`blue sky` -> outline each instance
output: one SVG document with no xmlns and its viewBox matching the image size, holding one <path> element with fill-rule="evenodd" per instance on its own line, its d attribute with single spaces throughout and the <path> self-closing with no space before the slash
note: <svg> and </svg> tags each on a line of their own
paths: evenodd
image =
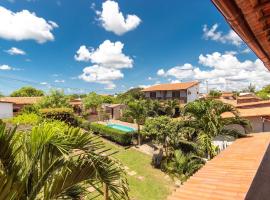
<svg viewBox="0 0 270 200">
<path fill-rule="evenodd" d="M 68 93 L 72 93 L 96 91 L 100 93 L 115 93 L 139 86 L 147 86 L 160 83 L 196 80 L 201 81 L 201 92 L 205 91 L 205 80 L 209 82 L 209 87 L 224 90 L 245 88 L 250 83 L 257 84 L 258 88 L 269 83 L 270 76 L 263 65 L 230 28 L 221 15 L 210 1 L 185 1 L 173 0 L 169 1 L 155 0 L 126 0 L 108 1 L 72 0 L 0 0 L 0 92 L 7 94 L 21 86 L 30 85 L 47 91 L 51 88 L 63 88 Z"/>
</svg>

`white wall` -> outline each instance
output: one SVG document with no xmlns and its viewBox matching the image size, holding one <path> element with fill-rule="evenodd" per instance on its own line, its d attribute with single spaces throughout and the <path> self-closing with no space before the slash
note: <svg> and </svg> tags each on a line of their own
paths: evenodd
<svg viewBox="0 0 270 200">
<path fill-rule="evenodd" d="M 145 92 L 145 96 L 146 98 L 150 98 L 150 92 Z"/>
<path fill-rule="evenodd" d="M 9 118 L 13 117 L 13 104 L 11 103 L 6 103 L 0 102 L 0 119 Z"/>
<path fill-rule="evenodd" d="M 189 88 L 187 91 L 187 102 L 191 102 L 199 98 L 199 84 L 198 84 L 194 86 Z"/>
</svg>

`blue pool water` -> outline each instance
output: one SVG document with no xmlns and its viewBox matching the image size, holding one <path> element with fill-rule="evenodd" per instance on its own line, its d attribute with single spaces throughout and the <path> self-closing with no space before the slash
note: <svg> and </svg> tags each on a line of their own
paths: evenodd
<svg viewBox="0 0 270 200">
<path fill-rule="evenodd" d="M 112 128 L 127 132 L 131 132 L 135 131 L 135 129 L 130 127 L 118 124 L 108 124 L 107 126 Z"/>
</svg>

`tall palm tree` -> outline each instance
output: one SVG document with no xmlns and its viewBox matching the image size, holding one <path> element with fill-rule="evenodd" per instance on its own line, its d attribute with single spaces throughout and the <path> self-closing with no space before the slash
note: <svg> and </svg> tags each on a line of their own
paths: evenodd
<svg viewBox="0 0 270 200">
<path fill-rule="evenodd" d="M 82 197 L 82 190 L 89 194 L 90 187 L 100 194 L 104 194 L 101 189 L 102 185 L 106 185 L 110 194 L 110 199 L 128 199 L 128 189 L 124 171 L 121 165 L 118 161 L 112 159 L 104 154 L 103 144 L 95 137 L 87 133 L 82 133 L 79 129 L 60 126 L 57 124 L 45 123 L 35 127 L 29 132 L 16 132 L 16 128 L 9 130 L 6 129 L 4 124 L 0 124 L 0 200 L 27 200 L 42 199 L 46 200 L 53 199 L 77 199 Z"/>
<path fill-rule="evenodd" d="M 144 105 L 144 101 L 140 100 L 138 100 L 136 101 L 131 102 L 128 104 L 128 108 L 126 114 L 129 116 L 133 118 L 133 119 L 137 125 L 138 143 L 138 145 L 141 145 L 142 143 L 142 139 L 140 131 L 140 125 L 143 125 L 145 121 L 146 117 L 146 109 Z"/>
<path fill-rule="evenodd" d="M 229 104 L 227 104 L 217 100 L 208 99 L 206 100 L 198 100 L 190 103 L 185 106 L 185 114 L 190 117 L 186 124 L 191 127 L 195 130 L 194 133 L 196 137 L 202 148 L 208 157 L 208 158 L 212 158 L 214 155 L 214 148 L 212 144 L 213 138 L 219 135 L 230 135 L 236 137 L 243 136 L 243 133 L 242 133 L 236 129 L 231 127 L 230 125 L 238 125 L 242 126 L 246 134 L 251 128 L 249 121 L 245 119 L 239 117 L 239 115 L 235 107 Z M 226 112 L 233 113 L 234 117 L 230 118 L 223 118 L 222 114 Z"/>
</svg>

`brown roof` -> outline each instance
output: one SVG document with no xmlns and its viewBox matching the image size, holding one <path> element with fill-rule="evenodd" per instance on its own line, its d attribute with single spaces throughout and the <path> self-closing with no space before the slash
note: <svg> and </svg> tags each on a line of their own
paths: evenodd
<svg viewBox="0 0 270 200">
<path fill-rule="evenodd" d="M 147 91 L 159 91 L 176 90 L 184 90 L 196 85 L 200 83 L 196 81 L 192 81 L 194 82 L 190 82 L 174 83 L 162 84 L 156 85 L 143 89 L 142 91 L 146 92 Z"/>
<path fill-rule="evenodd" d="M 270 116 L 270 106 L 268 107 L 263 107 L 249 108 L 237 109 L 239 112 L 241 117 L 255 117 L 266 116 Z M 222 114 L 222 117 L 227 118 L 233 117 L 235 116 L 231 113 L 227 112 Z"/>
<path fill-rule="evenodd" d="M 257 133 L 251 135 L 248 137 L 237 140 L 225 150 L 211 160 L 201 169 L 194 175 L 190 178 L 167 199 L 170 200 L 241 200 L 245 198 L 252 184 L 269 144 L 270 140 L 270 133 Z"/>
<path fill-rule="evenodd" d="M 270 5 L 269 0 L 211 0 L 223 15 L 227 21 L 235 31 L 246 43 L 255 53 L 263 62 L 266 67 L 270 70 L 270 25 L 269 21 L 270 11 Z"/>
<path fill-rule="evenodd" d="M 231 92 L 222 92 L 221 97 L 233 97 L 235 95 Z"/>
<path fill-rule="evenodd" d="M 34 104 L 41 100 L 42 97 L 2 97 L 1 96 L 0 101 L 5 102 L 10 102 L 18 105 L 23 104 L 23 105 L 28 104 Z"/>
<path fill-rule="evenodd" d="M 263 100 L 265 101 L 250 102 L 244 103 L 240 103 L 235 106 L 238 108 L 253 107 L 260 106 L 267 106 L 269 105 L 270 107 L 270 100 Z"/>
</svg>

